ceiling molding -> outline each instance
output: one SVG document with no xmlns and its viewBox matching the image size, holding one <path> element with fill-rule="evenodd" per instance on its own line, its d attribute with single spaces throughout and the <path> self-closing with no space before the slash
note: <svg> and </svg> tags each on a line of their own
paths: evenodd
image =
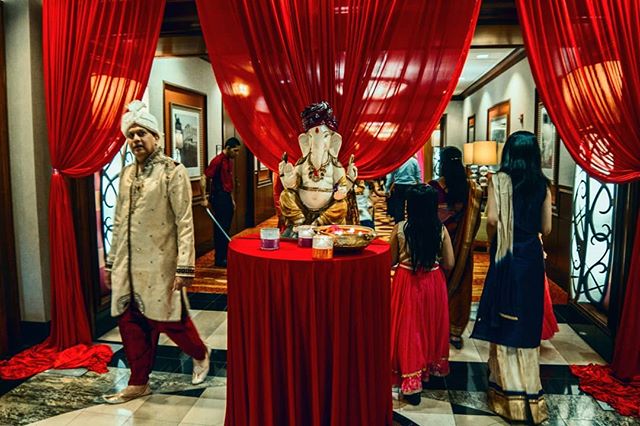
<svg viewBox="0 0 640 426">
<path fill-rule="evenodd" d="M 454 99 L 457 100 L 463 100 L 467 97 L 478 91 L 490 82 L 509 69 L 522 60 L 527 56 L 524 47 L 521 47 L 516 49 L 494 67 L 477 80 L 461 93 L 457 97 L 462 99 Z"/>
<path fill-rule="evenodd" d="M 169 36 L 165 37 L 161 36 L 158 41 L 155 53 L 155 57 L 175 57 L 198 56 L 207 56 L 206 46 L 203 37 L 200 35 L 193 35 L 191 36 Z"/>
<path fill-rule="evenodd" d="M 478 24 L 475 29 L 471 44 L 471 48 L 487 48 L 510 47 L 520 47 L 524 45 L 523 35 L 519 25 L 482 25 Z"/>
</svg>

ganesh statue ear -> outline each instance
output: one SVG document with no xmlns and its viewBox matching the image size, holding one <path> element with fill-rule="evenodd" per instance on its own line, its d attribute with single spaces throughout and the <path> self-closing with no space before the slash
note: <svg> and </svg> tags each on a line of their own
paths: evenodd
<svg viewBox="0 0 640 426">
<path fill-rule="evenodd" d="M 302 151 L 302 157 L 304 157 L 308 155 L 310 151 L 310 145 L 311 147 L 310 139 L 309 135 L 306 133 L 301 133 L 298 138 L 301 151 Z"/>
<path fill-rule="evenodd" d="M 329 149 L 330 154 L 335 158 L 337 158 L 342 144 L 342 137 L 339 133 L 335 132 L 331 135 L 331 139 Z"/>
</svg>

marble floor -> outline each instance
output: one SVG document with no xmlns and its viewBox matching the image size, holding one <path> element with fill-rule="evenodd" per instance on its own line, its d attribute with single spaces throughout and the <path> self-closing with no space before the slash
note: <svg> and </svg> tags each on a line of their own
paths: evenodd
<svg viewBox="0 0 640 426">
<path fill-rule="evenodd" d="M 162 335 L 151 381 L 154 394 L 117 406 L 99 404 L 98 395 L 126 387 L 129 372 L 117 329 L 110 330 L 97 340 L 112 346 L 114 354 L 107 374 L 99 375 L 82 369 L 44 372 L 24 382 L 0 383 L 0 425 L 34 424 L 39 425 L 223 425 L 225 411 L 227 330 L 226 295 L 212 294 L 190 294 L 192 316 L 203 339 L 212 349 L 210 377 L 202 385 L 194 386 L 189 383 L 193 361 Z M 543 342 L 541 350 L 541 378 L 552 418 L 544 424 L 575 426 L 598 425 L 640 425 L 640 420 L 621 416 L 605 404 L 597 401 L 579 390 L 577 380 L 570 372 L 568 364 L 604 363 L 609 356 L 594 327 L 577 319 L 569 307 L 558 305 L 555 309 L 561 330 L 549 341 Z M 394 399 L 394 425 L 465 425 L 482 426 L 510 424 L 491 413 L 486 402 L 488 344 L 468 338 L 472 322 L 465 333 L 465 344 L 462 350 L 450 349 L 451 371 L 449 376 L 432 380 L 424 391 L 421 404 L 414 407 Z"/>
</svg>

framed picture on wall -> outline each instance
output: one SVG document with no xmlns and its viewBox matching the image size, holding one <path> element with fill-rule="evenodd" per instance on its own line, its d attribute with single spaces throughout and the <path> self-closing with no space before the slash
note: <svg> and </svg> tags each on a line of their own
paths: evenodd
<svg viewBox="0 0 640 426">
<path fill-rule="evenodd" d="M 505 143 L 510 131 L 510 100 L 508 100 L 497 104 L 487 110 L 487 132 L 486 136 L 487 140 L 494 141 L 501 143 Z"/>
<path fill-rule="evenodd" d="M 536 101 L 535 118 L 535 134 L 540 147 L 541 157 L 541 164 L 543 173 L 551 180 L 552 184 L 557 184 L 558 166 L 558 155 L 560 140 L 557 130 L 550 117 L 546 108 L 540 99 L 536 90 L 535 101 Z"/>
<path fill-rule="evenodd" d="M 165 154 L 171 157 L 185 166 L 192 181 L 198 180 L 203 175 L 207 160 L 206 95 L 184 88 L 164 83 L 164 118 L 165 140 Z M 195 198 L 198 188 L 192 184 Z"/>
<path fill-rule="evenodd" d="M 473 115 L 468 117 L 467 120 L 467 137 L 466 139 L 467 143 L 475 141 L 475 114 Z"/>
<path fill-rule="evenodd" d="M 204 137 L 202 129 L 202 109 L 172 103 L 170 106 L 171 124 L 171 134 L 173 138 L 173 142 L 171 146 L 171 157 L 185 166 L 191 178 L 197 178 L 202 174 L 204 162 L 203 155 L 204 150 L 203 141 Z"/>
<path fill-rule="evenodd" d="M 254 156 L 254 174 L 257 178 L 257 183 L 258 187 L 268 184 L 270 185 L 272 183 L 270 170 Z"/>
</svg>

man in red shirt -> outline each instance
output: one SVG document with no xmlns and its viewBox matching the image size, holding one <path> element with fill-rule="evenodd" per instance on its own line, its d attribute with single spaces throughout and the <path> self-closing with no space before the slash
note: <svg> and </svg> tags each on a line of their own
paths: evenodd
<svg viewBox="0 0 640 426">
<path fill-rule="evenodd" d="M 205 175 L 210 181 L 210 191 L 209 200 L 214 215 L 220 227 L 214 223 L 215 266 L 222 267 L 226 267 L 227 263 L 227 256 L 228 240 L 225 234 L 229 233 L 234 212 L 235 206 L 235 202 L 232 195 L 234 186 L 233 175 L 233 159 L 236 158 L 240 150 L 240 142 L 237 138 L 232 137 L 225 142 L 223 151 L 212 159 L 205 171 Z"/>
</svg>

